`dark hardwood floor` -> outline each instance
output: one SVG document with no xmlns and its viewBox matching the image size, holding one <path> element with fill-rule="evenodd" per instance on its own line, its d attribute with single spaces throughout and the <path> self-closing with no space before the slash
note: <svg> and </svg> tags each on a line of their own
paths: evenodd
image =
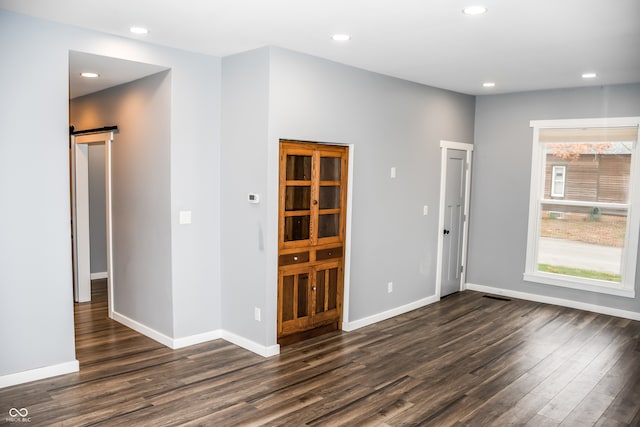
<svg viewBox="0 0 640 427">
<path fill-rule="evenodd" d="M 28 407 L 31 425 L 99 426 L 232 425 L 303 425 L 462 426 L 640 426 L 640 322 L 548 305 L 517 300 L 504 301 L 468 291 L 451 296 L 438 303 L 350 333 L 336 332 L 283 348 L 280 355 L 266 359 L 221 340 L 173 351 L 107 318 L 105 282 L 94 285 L 94 302 L 76 305 L 76 343 L 81 372 L 16 386 L 0 390 L 0 423 L 9 424 L 7 409 Z"/>
</svg>

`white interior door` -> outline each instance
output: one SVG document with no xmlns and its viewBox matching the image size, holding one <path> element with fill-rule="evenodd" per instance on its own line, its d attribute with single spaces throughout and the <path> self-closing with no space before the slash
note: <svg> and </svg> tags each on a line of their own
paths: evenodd
<svg viewBox="0 0 640 427">
<path fill-rule="evenodd" d="M 473 146 L 469 144 L 455 143 L 443 141 L 442 148 L 441 203 L 440 203 L 438 267 L 437 294 L 441 297 L 460 291 L 463 287 L 465 271 L 467 226 L 469 194 L 471 153 Z"/>
</svg>

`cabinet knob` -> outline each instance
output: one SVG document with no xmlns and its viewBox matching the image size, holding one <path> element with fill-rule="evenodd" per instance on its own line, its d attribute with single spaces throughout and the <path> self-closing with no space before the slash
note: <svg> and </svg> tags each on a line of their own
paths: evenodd
<svg viewBox="0 0 640 427">
<path fill-rule="evenodd" d="M 317 205 L 318 203 L 318 201 L 317 200 L 313 200 L 313 205 Z"/>
<path fill-rule="evenodd" d="M 295 255 L 293 258 L 294 261 L 297 261 L 298 259 L 297 255 L 296 257 Z"/>
<path fill-rule="evenodd" d="M 316 287 L 313 287 L 311 288 L 313 292 L 314 291 L 316 290 Z"/>
</svg>

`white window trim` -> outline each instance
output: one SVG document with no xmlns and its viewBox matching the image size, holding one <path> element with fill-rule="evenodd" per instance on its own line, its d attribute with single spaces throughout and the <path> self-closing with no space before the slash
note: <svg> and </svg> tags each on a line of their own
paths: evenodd
<svg viewBox="0 0 640 427">
<path fill-rule="evenodd" d="M 554 120 L 539 120 L 531 121 L 530 125 L 533 129 L 532 159 L 527 249 L 524 279 L 533 282 L 607 294 L 635 298 L 635 281 L 640 229 L 640 154 L 639 141 L 635 140 L 630 173 L 629 200 L 629 207 L 625 240 L 626 244 L 621 264 L 622 278 L 622 283 L 618 284 L 606 281 L 574 277 L 558 274 L 537 271 L 538 236 L 541 225 L 540 205 L 544 197 L 544 179 L 545 175 L 542 146 L 539 142 L 539 135 L 540 129 L 556 128 L 601 127 L 640 127 L 640 117 L 624 117 L 620 118 L 586 119 Z"/>
<path fill-rule="evenodd" d="M 566 183 L 566 169 L 567 169 L 565 165 L 553 165 L 551 173 L 551 188 L 550 197 L 564 197 L 565 193 Z M 562 169 L 562 192 L 557 192 L 556 174 L 556 170 Z"/>
</svg>

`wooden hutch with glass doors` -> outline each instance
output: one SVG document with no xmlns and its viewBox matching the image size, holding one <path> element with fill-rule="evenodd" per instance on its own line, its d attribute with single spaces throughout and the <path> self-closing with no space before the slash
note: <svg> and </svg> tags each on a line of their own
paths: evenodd
<svg viewBox="0 0 640 427">
<path fill-rule="evenodd" d="M 279 215 L 278 343 L 284 345 L 342 328 L 344 263 L 348 154 L 348 147 L 284 140 L 280 140 Z"/>
</svg>

